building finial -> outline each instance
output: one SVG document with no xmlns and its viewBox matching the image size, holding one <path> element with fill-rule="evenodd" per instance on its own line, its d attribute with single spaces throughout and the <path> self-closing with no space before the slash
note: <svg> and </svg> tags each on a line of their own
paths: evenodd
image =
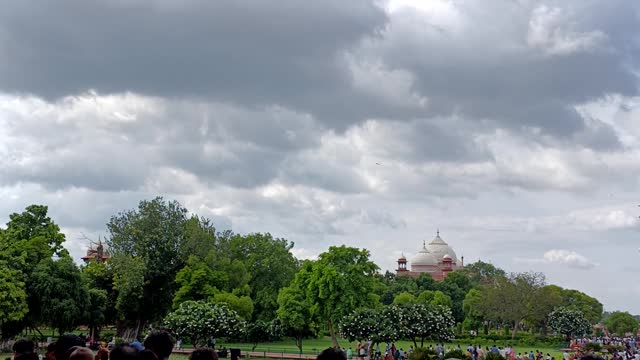
<svg viewBox="0 0 640 360">
<path fill-rule="evenodd" d="M 426 242 L 423 238 L 423 248 L 426 248 Z"/>
<path fill-rule="evenodd" d="M 440 232 L 439 231 L 439 227 L 437 230 L 437 236 L 439 237 Z"/>
</svg>

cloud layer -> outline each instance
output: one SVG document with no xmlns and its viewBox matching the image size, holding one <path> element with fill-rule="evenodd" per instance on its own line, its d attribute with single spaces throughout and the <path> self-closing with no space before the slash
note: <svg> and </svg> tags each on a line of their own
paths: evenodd
<svg viewBox="0 0 640 360">
<path fill-rule="evenodd" d="M 632 1 L 600 1 L 448 1 L 374 0 L 324 1 L 303 6 L 292 0 L 267 5 L 257 2 L 188 0 L 179 7 L 168 1 L 106 1 L 99 4 L 66 0 L 48 4 L 24 1 L 0 5 L 0 175 L 1 217 L 33 203 L 49 204 L 54 217 L 67 232 L 72 253 L 78 257 L 87 245 L 80 235 L 99 236 L 110 215 L 135 206 L 139 200 L 159 195 L 180 200 L 192 211 L 211 218 L 217 226 L 241 232 L 265 231 L 294 240 L 298 257 L 312 258 L 334 243 L 367 247 L 383 269 L 392 269 L 399 253 L 410 255 L 440 227 L 444 238 L 468 261 L 488 260 L 511 271 L 545 271 L 550 281 L 587 292 L 601 299 L 607 307 L 640 313 L 639 306 L 613 294 L 624 293 L 623 286 L 605 291 L 595 284 L 639 270 L 621 265 L 637 263 L 637 193 L 640 183 L 640 103 L 638 84 L 640 7 Z M 573 279 L 586 271 L 594 281 L 577 285 Z"/>
</svg>

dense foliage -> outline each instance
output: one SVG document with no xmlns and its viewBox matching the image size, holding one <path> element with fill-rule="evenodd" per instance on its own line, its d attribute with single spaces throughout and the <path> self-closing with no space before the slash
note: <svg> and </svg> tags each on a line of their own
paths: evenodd
<svg viewBox="0 0 640 360">
<path fill-rule="evenodd" d="M 89 327 L 91 336 L 98 338 L 103 325 L 117 325 L 118 333 L 136 336 L 151 326 L 167 325 L 179 336 L 201 346 L 213 338 L 232 337 L 256 344 L 281 335 L 293 337 L 301 352 L 303 339 L 323 333 L 331 335 L 334 345 L 338 346 L 338 333 L 350 340 L 389 342 L 404 339 L 413 341 L 416 346 L 428 340 L 441 341 L 451 338 L 456 328 L 459 339 L 470 331 L 487 334 L 492 329 L 510 329 L 513 338 L 521 329 L 543 337 L 549 329 L 569 336 L 587 333 L 602 317 L 602 304 L 596 299 L 578 291 L 547 284 L 542 274 L 532 273 L 509 274 L 493 265 L 479 261 L 449 274 L 443 281 L 436 281 L 428 274 L 412 277 L 380 272 L 367 250 L 344 246 L 331 247 L 314 261 L 298 261 L 292 253 L 293 242 L 264 233 L 236 234 L 230 231 L 218 232 L 210 221 L 191 213 L 179 203 L 158 198 L 140 202 L 136 208 L 120 212 L 108 219 L 105 249 L 112 258 L 105 262 L 90 260 L 78 268 L 64 248 L 65 235 L 50 217 L 46 206 L 31 205 L 21 213 L 11 214 L 5 228 L 0 228 L 0 332 L 3 338 L 14 336 L 26 328 L 50 327 L 63 332 L 84 324 Z M 613 313 L 604 322 L 611 332 L 622 334 L 637 329 L 638 322 L 629 314 Z"/>
</svg>

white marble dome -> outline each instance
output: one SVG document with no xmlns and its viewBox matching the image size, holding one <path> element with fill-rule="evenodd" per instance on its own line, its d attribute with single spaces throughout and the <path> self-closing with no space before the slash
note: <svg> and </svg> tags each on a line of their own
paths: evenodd
<svg viewBox="0 0 640 360">
<path fill-rule="evenodd" d="M 436 238 L 427 245 L 426 248 L 436 259 L 442 259 L 446 254 L 450 257 L 454 263 L 457 263 L 457 257 L 454 251 L 440 236 L 438 231 Z"/>
<path fill-rule="evenodd" d="M 430 266 L 437 265 L 438 263 L 437 259 L 434 255 L 430 253 L 426 247 L 423 247 L 411 260 L 411 266 L 423 266 L 427 265 Z"/>
</svg>

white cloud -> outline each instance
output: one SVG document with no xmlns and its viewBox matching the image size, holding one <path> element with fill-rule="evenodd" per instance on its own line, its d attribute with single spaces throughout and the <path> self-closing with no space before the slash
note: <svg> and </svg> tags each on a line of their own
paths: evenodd
<svg viewBox="0 0 640 360">
<path fill-rule="evenodd" d="M 577 52 L 594 50 L 599 46 L 606 41 L 606 35 L 601 31 L 597 30 L 580 32 L 571 28 L 573 21 L 563 9 L 556 7 L 550 7 L 546 5 L 541 5 L 533 10 L 529 25 L 527 37 L 527 43 L 530 47 L 540 49 L 545 53 L 549 55 L 568 55 Z"/>
<path fill-rule="evenodd" d="M 524 258 L 518 257 L 514 258 L 516 263 L 533 264 L 542 264 L 567 266 L 571 268 L 585 270 L 591 269 L 599 265 L 593 262 L 582 255 L 574 251 L 561 249 L 553 249 L 545 252 L 541 258 Z"/>
<path fill-rule="evenodd" d="M 579 254 L 574 251 L 553 249 L 555 250 L 550 250 L 544 253 L 543 257 L 546 262 L 553 263 L 563 264 L 570 267 L 584 269 L 590 269 L 597 265 L 597 264 L 591 261 L 585 257 Z"/>
</svg>

